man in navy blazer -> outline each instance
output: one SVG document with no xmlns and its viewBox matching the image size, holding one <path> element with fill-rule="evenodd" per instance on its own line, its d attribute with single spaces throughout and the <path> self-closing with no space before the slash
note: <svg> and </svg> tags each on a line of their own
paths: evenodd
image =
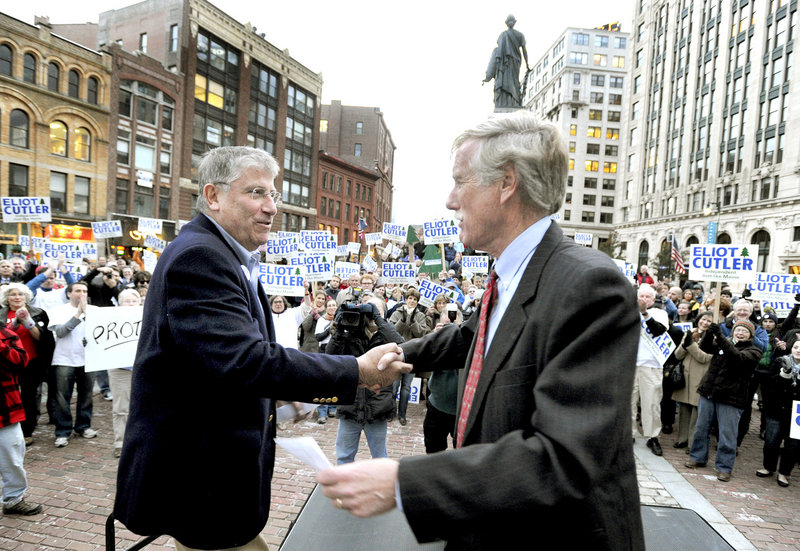
<svg viewBox="0 0 800 551">
<path fill-rule="evenodd" d="M 277 345 L 267 298 L 258 276 L 258 247 L 267 241 L 280 197 L 273 184 L 280 167 L 268 153 L 248 147 L 225 147 L 209 151 L 199 165 L 198 215 L 162 253 L 150 283 L 132 379 L 130 413 L 119 465 L 114 517 L 135 533 L 143 535 L 168 534 L 174 537 L 178 549 L 267 549 L 260 532 L 266 524 L 270 505 L 270 485 L 274 461 L 275 399 L 328 403 L 353 403 L 359 383 L 375 388 L 391 383 L 400 373 L 375 370 L 378 359 L 398 345 L 384 345 L 358 358 L 303 353 Z"/>
<path fill-rule="evenodd" d="M 447 549 L 491 550 L 536 547 L 531 541 L 552 541 L 562 549 L 644 550 L 644 544 L 629 412 L 639 332 L 636 298 L 631 285 L 607 256 L 567 239 L 551 217 L 563 203 L 569 160 L 562 136 L 554 126 L 538 122 L 530 112 L 520 111 L 491 119 L 462 134 L 455 142 L 454 185 L 446 204 L 456 214 L 463 244 L 496 257 L 497 294 L 488 316 L 481 316 L 485 303 L 468 320 L 403 344 L 401 354 L 391 353 L 380 364 L 412 363 L 415 371 L 461 369 L 457 416 L 458 449 L 423 456 L 374 460 L 329 469 L 317 475 L 327 497 L 357 516 L 371 516 L 400 506 L 418 541 L 447 540 Z M 486 317 L 483 362 L 473 359 L 481 345 L 480 317 Z M 467 376 L 474 370 L 480 373 L 476 381 Z"/>
</svg>

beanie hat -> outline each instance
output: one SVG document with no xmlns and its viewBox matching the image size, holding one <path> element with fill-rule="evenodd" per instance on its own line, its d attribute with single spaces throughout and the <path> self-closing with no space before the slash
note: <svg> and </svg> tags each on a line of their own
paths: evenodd
<svg viewBox="0 0 800 551">
<path fill-rule="evenodd" d="M 750 332 L 750 336 L 753 337 L 755 334 L 755 327 L 753 323 L 746 319 L 736 321 L 733 325 L 732 332 L 738 327 L 744 327 Z"/>
<path fill-rule="evenodd" d="M 769 312 L 762 315 L 762 321 L 765 319 L 769 319 L 773 321 L 777 324 L 778 322 L 778 317 L 773 313 Z"/>
</svg>

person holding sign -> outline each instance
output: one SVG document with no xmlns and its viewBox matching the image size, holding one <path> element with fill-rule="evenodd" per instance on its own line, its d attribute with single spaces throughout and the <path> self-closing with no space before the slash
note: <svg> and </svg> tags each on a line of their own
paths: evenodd
<svg viewBox="0 0 800 551">
<path fill-rule="evenodd" d="M 746 319 L 739 319 L 734 323 L 730 340 L 724 336 L 719 324 L 713 323 L 708 327 L 709 334 L 714 340 L 714 351 L 709 368 L 701 381 L 697 391 L 699 395 L 696 433 L 690 448 L 690 460 L 686 462 L 685 466 L 692 469 L 705 466 L 708 460 L 710 435 L 712 423 L 716 417 L 718 428 L 718 443 L 715 463 L 717 479 L 726 482 L 730 480 L 736 456 L 738 424 L 743 411 L 752 401 L 753 392 L 748 393 L 748 384 L 761 356 L 761 351 L 753 343 L 755 328 L 752 322 Z"/>
<path fill-rule="evenodd" d="M 280 165 L 265 151 L 247 147 L 220 147 L 205 153 L 197 170 L 199 192 L 196 217 L 184 226 L 159 259 L 148 288 L 132 380 L 130 411 L 118 470 L 114 517 L 137 535 L 167 534 L 175 538 L 177 550 L 235 548 L 249 551 L 267 549 L 261 533 L 267 522 L 275 453 L 276 415 L 275 399 L 304 402 L 353 403 L 360 384 L 376 389 L 391 384 L 404 369 L 377 370 L 377 362 L 386 352 L 400 352 L 394 343 L 375 348 L 360 357 L 308 354 L 276 343 L 276 333 L 264 288 L 259 281 L 259 247 L 268 241 L 281 196 L 274 186 Z"/>
<path fill-rule="evenodd" d="M 565 195 L 569 158 L 564 138 L 556 126 L 539 122 L 531 112 L 522 110 L 493 117 L 460 135 L 454 145 L 453 184 L 446 206 L 455 212 L 461 243 L 497 258 L 480 308 L 465 324 L 448 324 L 439 330 L 401 345 L 403 354 L 387 354 L 381 365 L 414 364 L 413 372 L 459 369 L 457 449 L 395 460 L 372 460 L 334 467 L 316 475 L 325 495 L 341 508 L 361 517 L 383 513 L 398 505 L 419 542 L 446 540 L 448 549 L 492 550 L 515 549 L 532 538 L 551 539 L 564 549 L 644 550 L 644 543 L 636 471 L 631 441 L 630 403 L 640 326 L 632 286 L 609 256 L 566 239 L 551 215 L 559 211 Z M 580 300 L 564 300 L 573 294 L 575 282 L 581 282 Z"/>
</svg>

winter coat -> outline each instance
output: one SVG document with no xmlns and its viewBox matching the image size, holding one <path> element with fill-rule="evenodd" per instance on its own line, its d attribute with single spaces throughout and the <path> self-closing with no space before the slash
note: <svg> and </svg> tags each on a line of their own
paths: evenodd
<svg viewBox="0 0 800 551">
<path fill-rule="evenodd" d="M 792 414 L 792 400 L 800 400 L 800 384 L 792 385 L 794 379 L 781 377 L 780 372 L 783 367 L 792 370 L 792 356 L 782 356 L 775 359 L 768 371 L 760 371 L 761 386 L 763 402 L 763 413 L 766 417 L 774 419 L 789 419 Z"/>
<path fill-rule="evenodd" d="M 748 384 L 757 366 L 762 353 L 760 349 L 751 340 L 734 343 L 720 334 L 714 335 L 717 350 L 713 355 L 710 365 L 697 390 L 698 394 L 712 401 L 742 409 L 748 406 L 752 400 L 752 396 L 748 396 Z"/>
<path fill-rule="evenodd" d="M 704 349 L 714 340 L 707 333 L 700 337 L 699 341 L 693 342 L 688 348 L 684 347 L 683 342 L 679 343 L 674 352 L 677 359 L 683 361 L 686 383 L 684 387 L 673 391 L 672 400 L 698 407 L 699 398 L 697 391 L 700 382 L 707 371 L 713 355 Z M 698 329 L 692 329 L 694 335 L 698 334 Z"/>
</svg>

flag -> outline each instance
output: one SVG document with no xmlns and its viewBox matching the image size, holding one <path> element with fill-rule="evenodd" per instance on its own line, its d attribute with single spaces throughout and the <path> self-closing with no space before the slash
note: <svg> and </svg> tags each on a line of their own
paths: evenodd
<svg viewBox="0 0 800 551">
<path fill-rule="evenodd" d="M 675 270 L 679 273 L 686 274 L 686 270 L 684 262 L 682 257 L 674 242 L 673 241 L 672 246 L 671 258 L 675 261 Z"/>
<path fill-rule="evenodd" d="M 359 238 L 363 241 L 365 237 L 365 231 L 367 228 L 367 223 L 365 219 L 363 218 L 359 218 L 358 226 L 359 230 Z"/>
</svg>

